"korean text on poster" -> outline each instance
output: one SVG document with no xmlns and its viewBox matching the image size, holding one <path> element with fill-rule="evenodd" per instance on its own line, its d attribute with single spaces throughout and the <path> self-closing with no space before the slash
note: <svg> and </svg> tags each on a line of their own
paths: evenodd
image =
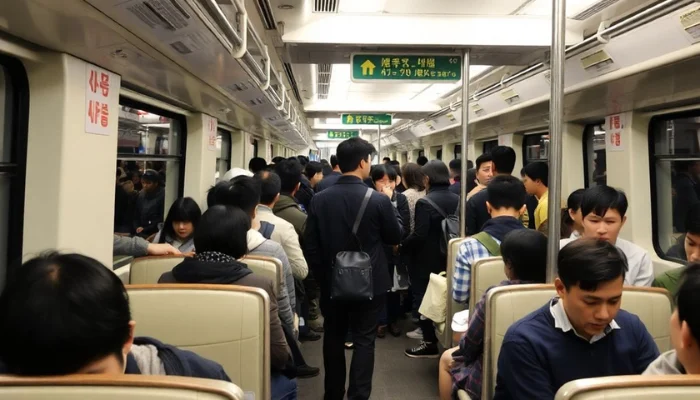
<svg viewBox="0 0 700 400">
<path fill-rule="evenodd" d="M 207 136 L 207 141 L 208 141 L 207 145 L 209 151 L 216 151 L 217 147 L 217 131 L 218 125 L 217 127 L 218 122 L 216 118 L 204 114 L 204 129 Z"/>
<path fill-rule="evenodd" d="M 113 119 L 118 118 L 118 110 L 116 105 L 110 105 L 110 91 L 119 90 L 119 84 L 118 77 L 114 74 L 90 64 L 86 64 L 86 100 L 85 123 L 85 131 L 89 133 L 103 135 L 109 135 L 110 118 Z"/>
<path fill-rule="evenodd" d="M 624 126 L 624 122 L 622 114 L 616 114 L 607 117 L 606 126 L 606 151 L 624 151 L 624 145 L 622 133 Z"/>
</svg>

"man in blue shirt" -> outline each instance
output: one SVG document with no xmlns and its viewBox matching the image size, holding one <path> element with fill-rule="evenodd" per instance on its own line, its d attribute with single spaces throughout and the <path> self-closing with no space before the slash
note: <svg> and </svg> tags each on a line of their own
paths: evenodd
<svg viewBox="0 0 700 400">
<path fill-rule="evenodd" d="M 495 399 L 553 399 L 557 391 L 563 384 L 576 379 L 619 375 L 640 374 L 660 354 L 653 339 L 637 316 L 620 309 L 624 278 L 627 268 L 626 258 L 622 252 L 609 242 L 593 239 L 579 239 L 567 245 L 560 251 L 558 259 L 558 276 L 554 282 L 557 295 L 545 305 L 512 325 L 505 335 L 498 361 L 498 372 Z"/>
</svg>

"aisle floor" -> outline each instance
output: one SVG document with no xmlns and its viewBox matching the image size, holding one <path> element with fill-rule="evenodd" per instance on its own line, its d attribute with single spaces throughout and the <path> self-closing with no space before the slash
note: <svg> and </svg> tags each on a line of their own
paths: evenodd
<svg viewBox="0 0 700 400">
<path fill-rule="evenodd" d="M 414 359 L 404 356 L 404 349 L 418 344 L 417 340 L 410 339 L 405 336 L 405 332 L 415 328 L 409 319 L 401 321 L 404 332 L 401 337 L 396 338 L 388 334 L 385 338 L 376 340 L 375 364 L 371 400 L 378 400 L 435 400 L 439 398 L 438 387 L 438 365 L 439 359 Z M 299 400 L 322 400 L 324 391 L 323 384 L 323 366 L 322 345 L 323 339 L 313 342 L 304 342 L 301 347 L 308 364 L 321 368 L 321 374 L 314 378 L 298 380 Z M 351 359 L 352 351 L 345 351 L 348 374 Z"/>
</svg>

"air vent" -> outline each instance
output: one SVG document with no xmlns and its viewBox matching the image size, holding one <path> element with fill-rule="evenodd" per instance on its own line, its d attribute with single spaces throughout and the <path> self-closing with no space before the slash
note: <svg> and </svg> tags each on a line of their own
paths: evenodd
<svg viewBox="0 0 700 400">
<path fill-rule="evenodd" d="M 327 99 L 329 91 L 331 76 L 332 68 L 331 64 L 318 64 L 317 75 L 317 91 L 318 99 Z"/>
<path fill-rule="evenodd" d="M 250 89 L 250 82 L 240 82 L 229 86 L 230 91 L 245 91 L 249 89 Z"/>
<path fill-rule="evenodd" d="M 580 21 L 583 21 L 587 19 L 600 12 L 606 8 L 618 2 L 620 0 L 602 0 L 592 5 L 592 6 L 587 9 L 574 16 L 572 19 Z"/>
<path fill-rule="evenodd" d="M 299 103 L 303 103 L 299 92 L 298 85 L 298 84 L 294 76 L 292 68 L 290 63 L 283 63 L 283 68 L 286 75 L 290 83 L 295 96 L 295 97 Z"/>
<path fill-rule="evenodd" d="M 255 98 L 257 99 L 252 99 L 249 101 L 252 106 L 255 106 L 262 105 L 264 102 L 262 98 Z"/>
<path fill-rule="evenodd" d="M 338 13 L 339 1 L 341 0 L 314 0 L 314 8 L 313 12 L 318 13 Z"/>
</svg>

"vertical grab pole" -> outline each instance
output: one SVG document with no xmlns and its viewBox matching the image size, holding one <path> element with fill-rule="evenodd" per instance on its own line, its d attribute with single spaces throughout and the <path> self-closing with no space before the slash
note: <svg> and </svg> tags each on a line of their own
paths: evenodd
<svg viewBox="0 0 700 400">
<path fill-rule="evenodd" d="M 466 238 L 466 220 L 467 174 L 468 147 L 469 101 L 469 84 L 470 76 L 469 72 L 470 66 L 470 52 L 467 48 L 463 53 L 462 89 L 462 106 L 461 115 L 462 123 L 461 146 L 461 165 L 460 206 L 460 238 Z"/>
<path fill-rule="evenodd" d="M 377 139 L 378 145 L 377 149 L 378 155 L 378 164 L 381 164 L 381 125 L 378 124 L 377 127 L 377 134 L 378 138 Z"/>
<path fill-rule="evenodd" d="M 551 71 L 550 122 L 550 151 L 548 209 L 548 229 L 547 272 L 546 276 L 547 282 L 553 282 L 557 274 L 557 262 L 559 249 L 561 214 L 562 144 L 564 109 L 564 74 L 565 52 L 565 27 L 566 19 L 565 0 L 552 0 L 552 29 Z"/>
</svg>

